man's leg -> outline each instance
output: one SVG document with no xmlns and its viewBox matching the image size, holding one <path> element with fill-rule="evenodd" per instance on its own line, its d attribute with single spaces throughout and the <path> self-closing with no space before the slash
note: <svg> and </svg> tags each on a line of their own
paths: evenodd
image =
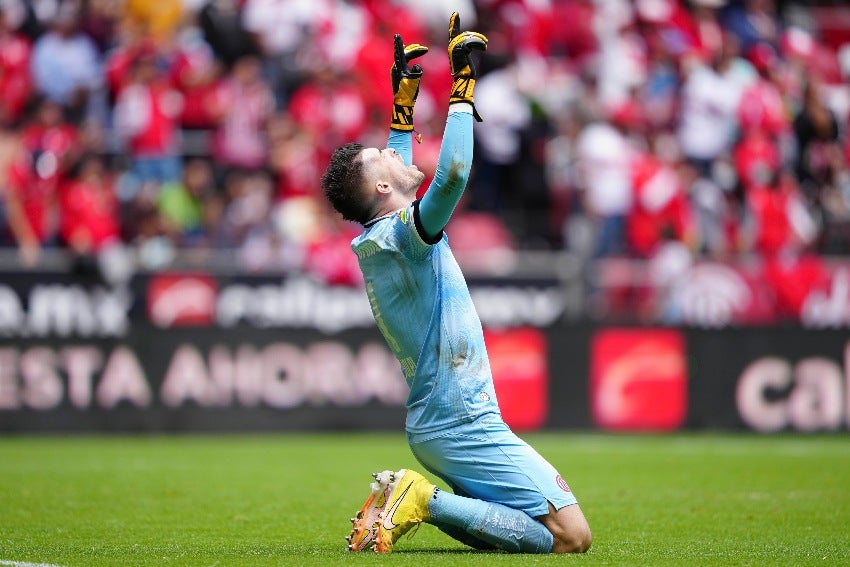
<svg viewBox="0 0 850 567">
<path fill-rule="evenodd" d="M 488 551 L 498 549 L 496 546 L 479 539 L 468 533 L 465 529 L 447 524 L 441 523 L 436 523 L 432 521 L 431 523 L 441 531 L 450 537 L 465 545 L 481 551 Z"/>
<path fill-rule="evenodd" d="M 538 518 L 553 536 L 553 541 L 552 553 L 583 553 L 590 548 L 592 541 L 591 531 L 584 515 L 578 504 L 571 505 L 557 510 L 549 503 L 550 513 Z"/>
<path fill-rule="evenodd" d="M 353 528 L 347 539 L 350 551 L 374 550 L 380 552 L 390 552 L 399 538 L 420 523 L 430 523 L 458 541 L 477 549 L 498 549 L 517 553 L 582 552 L 590 546 L 590 532 L 577 505 L 569 506 L 556 512 L 550 503 L 551 513 L 536 520 L 524 512 L 504 505 L 450 493 L 439 489 L 416 471 L 402 469 L 398 472 L 388 471 L 376 473 L 370 496 L 352 520 Z M 584 539 L 577 539 L 576 534 L 585 533 Z M 577 529 L 583 526 L 584 533 Z"/>
<path fill-rule="evenodd" d="M 456 494 L 438 491 L 429 506 L 431 514 L 430 522 L 442 528 L 450 525 L 455 530 L 443 529 L 450 535 L 466 543 L 465 538 L 456 537 L 457 529 L 461 529 L 474 538 L 501 549 L 524 552 L 585 552 L 590 546 L 592 533 L 571 490 L 551 464 L 518 437 L 498 418 L 489 417 L 434 436 L 409 436 L 411 450 L 424 467 L 445 481 Z"/>
<path fill-rule="evenodd" d="M 480 550 L 491 550 L 498 549 L 497 546 L 480 539 L 469 533 L 464 528 L 443 522 L 435 522 L 432 517 L 431 524 L 439 529 L 454 539 L 470 547 Z M 469 497 L 458 488 L 450 485 L 455 495 Z"/>
<path fill-rule="evenodd" d="M 553 536 L 544 524 L 535 520 L 523 512 L 500 504 L 460 496 L 436 489 L 429 506 L 430 517 L 429 522 L 439 527 L 443 531 L 465 543 L 467 538 L 459 537 L 452 533 L 451 527 L 458 528 L 471 537 L 472 542 L 483 542 L 494 548 L 516 553 L 550 553 L 553 549 Z"/>
<path fill-rule="evenodd" d="M 454 494 L 439 489 L 416 471 L 403 469 L 397 472 L 385 471 L 374 474 L 376 482 L 372 484 L 372 493 L 352 520 L 353 530 L 347 538 L 349 551 L 362 551 L 368 549 L 383 553 L 390 552 L 399 538 L 421 523 L 431 523 L 454 538 L 477 549 L 500 549 L 510 552 L 535 553 L 549 553 L 553 547 L 553 536 L 544 525 L 521 511 L 498 504 Z"/>
<path fill-rule="evenodd" d="M 557 510 L 549 503 L 550 513 L 536 518 L 533 524 L 528 524 L 529 516 L 523 512 L 496 504 L 486 511 L 482 529 L 475 529 L 472 510 L 478 506 L 464 501 L 471 499 L 456 489 L 454 495 L 438 489 L 429 506 L 431 516 L 429 522 L 451 537 L 471 547 L 481 550 L 496 549 L 529 553 L 580 553 L 587 550 L 591 543 L 591 532 L 578 503 Z M 503 530 L 498 524 L 508 524 L 513 530 Z M 497 514 L 501 519 L 494 521 L 486 517 Z M 465 499 L 452 502 L 454 496 Z M 539 527 L 545 527 L 545 533 L 540 531 Z M 506 547 L 506 537 L 511 545 Z M 518 511 L 523 516 L 516 516 Z"/>
</svg>

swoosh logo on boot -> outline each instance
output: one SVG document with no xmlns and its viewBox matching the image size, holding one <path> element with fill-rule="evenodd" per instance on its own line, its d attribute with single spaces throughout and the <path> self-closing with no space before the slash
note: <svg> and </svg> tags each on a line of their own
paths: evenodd
<svg viewBox="0 0 850 567">
<path fill-rule="evenodd" d="M 390 509 L 386 515 L 383 521 L 383 527 L 387 530 L 392 530 L 399 524 L 394 524 L 392 519 L 396 511 L 400 505 L 406 494 L 413 483 L 409 483 L 401 495 L 396 501 Z"/>
</svg>

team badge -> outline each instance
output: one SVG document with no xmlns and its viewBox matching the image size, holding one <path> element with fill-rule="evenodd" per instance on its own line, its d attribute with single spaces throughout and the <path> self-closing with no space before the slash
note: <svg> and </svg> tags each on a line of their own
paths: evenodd
<svg viewBox="0 0 850 567">
<path fill-rule="evenodd" d="M 564 491 L 568 493 L 572 491 L 566 482 L 559 473 L 555 479 L 558 486 Z"/>
</svg>

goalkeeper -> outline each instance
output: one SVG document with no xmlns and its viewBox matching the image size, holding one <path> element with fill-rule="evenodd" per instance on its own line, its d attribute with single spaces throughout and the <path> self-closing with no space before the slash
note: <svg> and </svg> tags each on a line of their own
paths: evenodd
<svg viewBox="0 0 850 567">
<path fill-rule="evenodd" d="M 448 51 L 453 82 L 448 115 L 434 180 L 420 201 L 415 195 L 425 176 L 412 162 L 413 109 L 423 71 L 419 64 L 409 64 L 428 50 L 419 44 L 404 45 L 400 36 L 394 37 L 394 64 L 391 71 L 394 103 L 387 149 L 377 149 L 350 142 L 335 151 L 321 181 L 332 206 L 345 218 L 362 224 L 365 231 L 351 242 L 365 279 L 366 290 L 376 323 L 399 362 L 410 388 L 407 406 L 406 430 L 411 451 L 424 468 L 444 481 L 453 491 L 443 491 L 411 469 L 376 473 L 371 494 L 356 515 L 348 540 L 350 550 L 391 551 L 398 538 L 420 523 L 429 523 L 471 547 L 527 553 L 585 552 L 592 542 L 589 527 L 573 493 L 554 467 L 510 430 L 502 419 L 496 398 L 481 325 L 464 279 L 443 231 L 465 188 L 471 165 L 473 145 L 473 120 L 481 120 L 474 107 L 475 68 L 469 53 L 486 49 L 487 38 L 477 32 L 461 31 L 457 12 L 450 17 Z"/>
</svg>

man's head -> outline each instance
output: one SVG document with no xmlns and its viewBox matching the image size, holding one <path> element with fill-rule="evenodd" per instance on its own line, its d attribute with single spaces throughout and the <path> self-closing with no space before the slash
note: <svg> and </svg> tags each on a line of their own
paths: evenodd
<svg viewBox="0 0 850 567">
<path fill-rule="evenodd" d="M 326 196 L 334 208 L 346 219 L 364 224 L 372 219 L 410 204 L 415 197 L 416 191 L 426 176 L 414 165 L 405 165 L 401 156 L 392 149 L 365 148 L 359 143 L 348 143 L 335 151 L 322 178 L 322 186 Z"/>
</svg>

